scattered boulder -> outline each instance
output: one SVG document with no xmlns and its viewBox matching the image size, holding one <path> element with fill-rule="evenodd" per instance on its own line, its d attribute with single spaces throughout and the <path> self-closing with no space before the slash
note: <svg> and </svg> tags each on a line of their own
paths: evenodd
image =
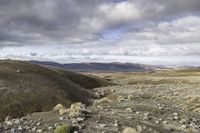
<svg viewBox="0 0 200 133">
<path fill-rule="evenodd" d="M 156 120 L 155 122 L 156 124 L 160 124 L 160 121 Z"/>
<path fill-rule="evenodd" d="M 20 73 L 22 73 L 22 71 L 23 70 L 19 69 L 15 72 Z"/>
<path fill-rule="evenodd" d="M 187 123 L 187 120 L 186 119 L 182 119 L 178 122 L 181 124 L 183 124 Z"/>
<path fill-rule="evenodd" d="M 49 126 L 48 129 L 49 130 L 51 131 L 53 128 L 54 127 Z"/>
<path fill-rule="evenodd" d="M 142 113 L 138 111 L 137 112 L 136 110 L 136 114 L 139 115 Z"/>
<path fill-rule="evenodd" d="M 173 113 L 173 116 L 178 116 L 178 113 L 174 112 L 176 113 Z"/>
<path fill-rule="evenodd" d="M 99 124 L 99 127 L 103 129 L 104 128 L 108 125 L 106 124 Z"/>
<path fill-rule="evenodd" d="M 178 116 L 174 116 L 173 119 L 174 120 L 178 120 L 180 118 Z"/>
<path fill-rule="evenodd" d="M 42 133 L 43 132 L 42 129 L 38 129 L 37 132 L 38 133 Z"/>
<path fill-rule="evenodd" d="M 164 120 L 163 123 L 164 124 L 168 124 L 168 122 Z"/>
</svg>

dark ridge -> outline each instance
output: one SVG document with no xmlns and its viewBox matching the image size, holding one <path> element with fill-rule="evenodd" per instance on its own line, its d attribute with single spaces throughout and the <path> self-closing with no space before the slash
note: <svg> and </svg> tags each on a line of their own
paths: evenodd
<svg viewBox="0 0 200 133">
<path fill-rule="evenodd" d="M 97 87 L 109 85 L 109 83 L 96 77 L 92 77 L 80 74 L 73 72 L 66 71 L 55 68 L 49 68 L 34 64 L 32 64 L 27 62 L 19 61 L 5 60 L 0 62 L 0 95 L 1 93 L 0 101 L 0 121 L 3 121 L 7 115 L 14 117 L 18 117 L 26 115 L 33 112 L 48 111 L 52 109 L 56 104 L 61 103 L 67 106 L 74 102 L 78 101 L 86 104 L 90 104 L 91 99 L 95 98 L 94 94 L 88 89 L 91 89 Z"/>
<path fill-rule="evenodd" d="M 86 72 L 138 72 L 151 71 L 155 69 L 162 69 L 166 67 L 162 66 L 158 66 L 144 65 L 140 64 L 126 63 L 92 63 L 80 63 L 62 64 L 54 62 L 42 61 L 29 61 L 35 64 L 38 64 L 43 65 L 56 67 L 61 68 L 67 70 L 75 71 Z"/>
</svg>

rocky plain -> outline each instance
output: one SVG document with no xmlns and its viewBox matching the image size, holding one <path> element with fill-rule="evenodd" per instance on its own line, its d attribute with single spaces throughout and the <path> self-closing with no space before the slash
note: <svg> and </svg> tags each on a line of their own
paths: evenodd
<svg viewBox="0 0 200 133">
<path fill-rule="evenodd" d="M 127 72 L 117 73 L 83 73 L 83 75 L 88 75 L 98 77 L 111 83 L 105 86 L 95 87 L 90 89 L 90 93 L 94 93 L 94 97 L 90 99 L 90 104 L 86 104 L 81 101 L 77 101 L 73 102 L 69 105 L 67 105 L 62 102 L 58 103 L 51 108 L 51 110 L 43 111 L 36 111 L 20 117 L 13 117 L 8 115 L 0 124 L 0 132 L 3 133 L 76 133 L 200 133 L 200 69 L 182 69 L 180 70 L 167 70 L 147 72 L 133 72 L 125 73 Z M 83 93 L 78 95 L 85 95 Z"/>
</svg>

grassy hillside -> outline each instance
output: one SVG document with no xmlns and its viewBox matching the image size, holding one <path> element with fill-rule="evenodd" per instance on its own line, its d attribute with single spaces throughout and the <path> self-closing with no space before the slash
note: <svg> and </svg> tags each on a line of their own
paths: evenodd
<svg viewBox="0 0 200 133">
<path fill-rule="evenodd" d="M 80 101 L 88 105 L 90 101 L 95 96 L 87 89 L 96 88 L 94 87 L 104 86 L 110 84 L 105 81 L 98 78 L 92 77 L 57 69 L 43 67 L 38 65 L 34 65 L 26 62 L 18 61 L 4 60 L 6 61 L 0 61 L 0 95 L 1 93 L 0 102 L 0 121 L 4 120 L 7 115 L 14 117 L 18 116 L 22 116 L 32 112 L 45 111 L 51 110 L 57 103 L 61 103 L 67 106 L 76 101 Z"/>
</svg>

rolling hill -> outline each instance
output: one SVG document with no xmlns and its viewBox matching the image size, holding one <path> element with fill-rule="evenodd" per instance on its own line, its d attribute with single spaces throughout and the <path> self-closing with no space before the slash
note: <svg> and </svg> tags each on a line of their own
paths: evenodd
<svg viewBox="0 0 200 133">
<path fill-rule="evenodd" d="M 3 121 L 7 115 L 14 117 L 24 116 L 25 115 L 33 112 L 46 111 L 51 110 L 56 104 L 61 103 L 64 105 L 68 106 L 72 103 L 78 101 L 82 102 L 89 105 L 91 99 L 95 98 L 94 94 L 88 89 L 90 89 L 111 84 L 106 81 L 96 77 L 83 75 L 73 72 L 65 71 L 60 69 L 54 68 L 44 67 L 39 65 L 33 64 L 27 62 L 19 61 L 6 60 L 2 60 L 0 63 L 0 95 L 1 93 L 0 102 L 0 121 Z"/>
</svg>

